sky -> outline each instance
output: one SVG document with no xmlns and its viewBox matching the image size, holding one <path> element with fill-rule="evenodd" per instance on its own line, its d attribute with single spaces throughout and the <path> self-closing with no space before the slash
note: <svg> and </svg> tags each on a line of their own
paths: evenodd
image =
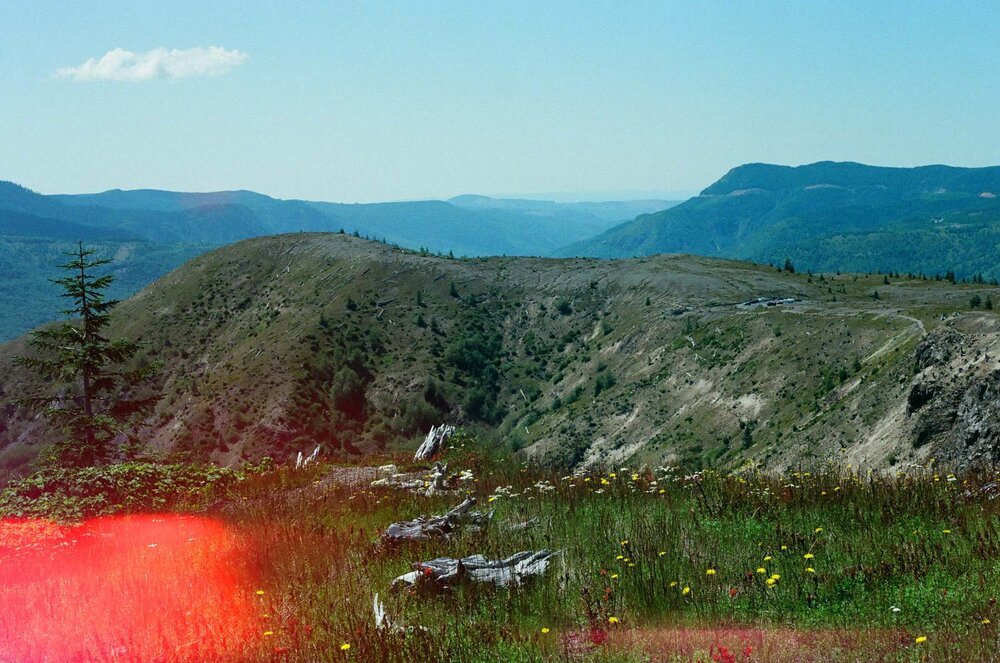
<svg viewBox="0 0 1000 663">
<path fill-rule="evenodd" d="M 420 2 L 62 2 L 4 0 L 0 2 L 0 176 L 47 194 L 142 188 L 197 191 L 249 189 L 279 197 L 350 202 L 437 198 L 469 193 L 590 199 L 687 195 L 700 190 L 740 163 L 798 164 L 833 159 L 903 167 L 931 163 L 976 166 L 1000 164 L 1000 3 L 907 1 L 687 2 L 498 1 Z"/>
</svg>

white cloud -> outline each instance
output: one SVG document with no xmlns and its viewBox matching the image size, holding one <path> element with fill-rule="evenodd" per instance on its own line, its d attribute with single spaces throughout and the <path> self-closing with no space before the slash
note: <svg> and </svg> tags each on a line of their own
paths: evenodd
<svg viewBox="0 0 1000 663">
<path fill-rule="evenodd" d="M 229 50 L 216 46 L 190 48 L 185 50 L 158 48 L 142 53 L 136 53 L 120 48 L 113 49 L 98 59 L 92 58 L 78 66 L 61 68 L 55 72 L 58 77 L 81 81 L 106 80 L 136 82 L 160 78 L 177 79 L 191 77 L 222 75 L 247 60 L 248 55 L 238 50 Z"/>
</svg>

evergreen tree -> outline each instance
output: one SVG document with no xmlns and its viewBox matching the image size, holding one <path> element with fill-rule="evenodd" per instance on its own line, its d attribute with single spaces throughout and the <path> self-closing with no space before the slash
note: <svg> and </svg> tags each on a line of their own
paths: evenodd
<svg viewBox="0 0 1000 663">
<path fill-rule="evenodd" d="M 784 271 L 791 273 L 795 273 L 795 268 L 790 258 L 786 258 L 784 265 Z"/>
<path fill-rule="evenodd" d="M 158 366 L 154 364 L 141 365 L 136 368 L 125 368 L 133 359 L 140 348 L 140 343 L 125 339 L 109 339 L 104 334 L 110 320 L 110 312 L 119 301 L 106 299 L 104 292 L 113 282 L 113 275 L 95 276 L 92 270 L 112 261 L 93 258 L 95 251 L 84 249 L 81 242 L 77 250 L 68 254 L 72 260 L 59 266 L 69 272 L 66 277 L 51 280 L 62 288 L 61 296 L 69 299 L 73 305 L 63 311 L 71 320 L 33 332 L 28 343 L 38 355 L 16 357 L 16 363 L 33 370 L 53 386 L 55 392 L 19 399 L 20 404 L 42 411 L 50 421 L 59 425 L 68 437 L 50 449 L 49 459 L 60 464 L 92 465 L 109 459 L 112 439 L 121 434 L 135 442 L 127 427 L 155 403 L 156 398 L 130 398 L 129 393 L 151 378 Z"/>
</svg>

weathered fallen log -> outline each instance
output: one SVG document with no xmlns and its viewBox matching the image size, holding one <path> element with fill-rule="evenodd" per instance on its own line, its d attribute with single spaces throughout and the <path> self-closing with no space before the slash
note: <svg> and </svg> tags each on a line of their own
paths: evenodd
<svg viewBox="0 0 1000 663">
<path fill-rule="evenodd" d="M 415 570 L 400 576 L 392 582 L 393 588 L 416 588 L 422 586 L 440 589 L 468 582 L 488 583 L 500 586 L 518 585 L 523 582 L 526 578 L 544 574 L 552 557 L 558 553 L 548 550 L 534 551 L 522 551 L 502 560 L 488 560 L 485 556 L 477 554 L 459 559 L 449 558 L 438 558 L 424 562 L 419 562 L 412 564 Z"/>
<path fill-rule="evenodd" d="M 455 430 L 454 426 L 446 425 L 436 427 L 432 426 L 427 436 L 414 455 L 414 460 L 418 462 L 428 460 L 438 454 L 447 440 L 453 434 Z"/>
<path fill-rule="evenodd" d="M 469 529 L 481 528 L 489 519 L 492 514 L 470 510 L 476 502 L 475 498 L 469 497 L 445 514 L 438 516 L 423 516 L 411 521 L 405 521 L 391 524 L 383 535 L 383 539 L 395 542 L 407 540 L 424 540 L 438 537 L 445 538 L 458 529 L 463 528 Z"/>
</svg>

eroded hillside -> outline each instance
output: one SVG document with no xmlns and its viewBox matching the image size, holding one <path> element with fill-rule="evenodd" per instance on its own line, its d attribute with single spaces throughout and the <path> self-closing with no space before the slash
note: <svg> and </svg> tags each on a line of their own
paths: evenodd
<svg viewBox="0 0 1000 663">
<path fill-rule="evenodd" d="M 143 431 L 152 447 L 164 453 L 234 463 L 267 455 L 281 459 L 320 443 L 327 453 L 354 454 L 410 442 L 433 422 L 448 421 L 493 427 L 499 443 L 546 463 L 573 465 L 626 461 L 736 466 L 751 458 L 776 468 L 846 455 L 854 463 L 887 468 L 937 453 L 956 462 L 989 457 L 1000 434 L 991 414 L 1000 378 L 998 321 L 992 310 L 970 309 L 970 297 L 993 301 L 994 287 L 878 276 L 789 274 L 769 267 L 691 256 L 663 256 L 624 261 L 499 258 L 456 260 L 423 255 L 342 235 L 298 234 L 248 240 L 196 258 L 119 306 L 112 334 L 140 338 L 148 347 L 141 361 L 162 361 L 159 404 Z M 7 471 L 16 471 L 52 436 L 39 419 L 8 403 L 0 434 L 0 459 Z M 2 347 L 3 401 L 34 390 L 31 377 L 12 366 L 12 357 L 26 351 L 22 339 Z M 760 297 L 795 301 L 742 304 Z"/>
</svg>

